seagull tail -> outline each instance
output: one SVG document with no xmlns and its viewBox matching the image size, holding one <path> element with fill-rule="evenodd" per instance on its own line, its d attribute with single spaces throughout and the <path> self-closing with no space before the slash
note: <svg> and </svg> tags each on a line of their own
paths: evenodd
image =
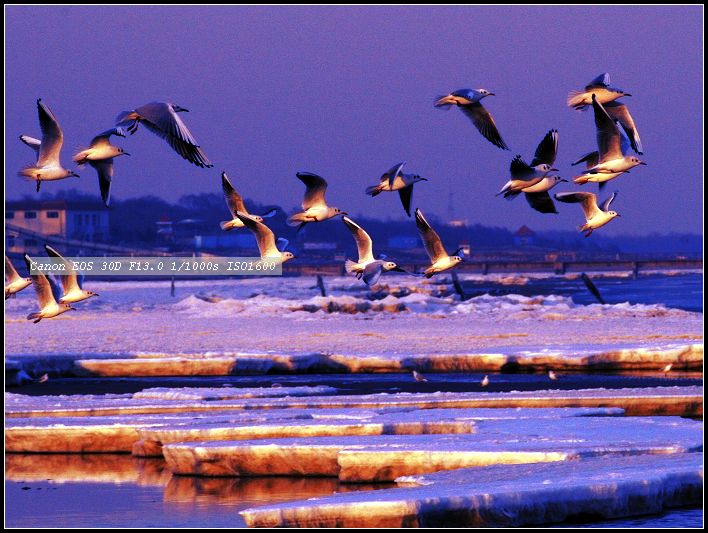
<svg viewBox="0 0 708 533">
<path fill-rule="evenodd" d="M 573 182 L 577 184 L 584 184 L 588 183 L 589 179 L 587 175 L 580 175 L 573 178 Z"/>
<path fill-rule="evenodd" d="M 116 125 L 120 127 L 125 126 L 129 126 L 139 118 L 138 114 L 134 111 L 123 111 L 117 115 L 116 120 L 115 118 Z"/>
<path fill-rule="evenodd" d="M 229 231 L 235 228 L 235 224 L 233 220 L 229 221 L 224 221 L 220 222 L 220 228 L 224 231 Z"/>
<path fill-rule="evenodd" d="M 41 319 L 41 317 L 40 313 L 35 312 L 28 315 L 27 316 L 27 320 L 29 320 Z M 37 320 L 38 323 L 39 320 Z"/>
<path fill-rule="evenodd" d="M 366 188 L 365 193 L 373 197 L 379 194 L 380 194 L 381 190 L 379 185 L 375 185 L 377 186 L 371 186 Z"/>
<path fill-rule="evenodd" d="M 18 176 L 24 178 L 28 180 L 36 180 L 37 178 L 36 176 L 39 169 L 34 166 L 30 165 L 25 167 L 18 172 Z"/>
<path fill-rule="evenodd" d="M 577 110 L 584 109 L 588 105 L 585 101 L 584 92 L 575 90 L 569 92 L 567 100 L 567 105 Z"/>
<path fill-rule="evenodd" d="M 82 150 L 73 156 L 73 161 L 79 165 L 85 165 L 88 161 L 88 150 Z"/>
<path fill-rule="evenodd" d="M 292 227 L 300 226 L 302 223 L 311 221 L 306 219 L 304 211 L 300 213 L 296 213 L 287 219 L 287 224 Z"/>
<path fill-rule="evenodd" d="M 351 274 L 356 272 L 356 268 L 355 268 L 357 264 L 356 262 L 350 259 L 345 260 L 345 269 L 347 273 Z"/>
</svg>

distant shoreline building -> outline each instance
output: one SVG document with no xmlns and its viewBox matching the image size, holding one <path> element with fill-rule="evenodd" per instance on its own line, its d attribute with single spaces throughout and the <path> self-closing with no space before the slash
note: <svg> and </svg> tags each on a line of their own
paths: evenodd
<svg viewBox="0 0 708 533">
<path fill-rule="evenodd" d="M 525 225 L 523 225 L 513 234 L 514 242 L 517 246 L 525 246 L 534 244 L 536 234 L 529 228 Z"/>
<path fill-rule="evenodd" d="M 110 242 L 110 232 L 109 213 L 100 202 L 63 200 L 57 200 L 36 201 L 30 200 L 10 201 L 5 204 L 6 246 L 9 251 L 32 248 L 38 245 L 32 237 L 24 236 L 19 232 L 24 230 L 46 236 L 57 236 L 69 239 L 92 242 Z M 13 231 L 13 227 L 20 231 Z"/>
</svg>

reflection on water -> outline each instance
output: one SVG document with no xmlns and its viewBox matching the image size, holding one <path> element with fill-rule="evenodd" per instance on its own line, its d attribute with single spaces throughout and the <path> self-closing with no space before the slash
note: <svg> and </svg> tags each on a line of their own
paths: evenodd
<svg viewBox="0 0 708 533">
<path fill-rule="evenodd" d="M 336 478 L 297 478 L 275 477 L 249 478 L 210 478 L 175 476 L 167 469 L 164 460 L 135 458 L 129 455 L 99 454 L 88 455 L 70 454 L 7 454 L 6 459 L 6 526 L 11 527 L 232 527 L 246 526 L 237 511 L 257 505 L 282 501 L 329 495 L 335 492 L 361 491 L 388 488 L 396 484 L 340 484 Z"/>
</svg>

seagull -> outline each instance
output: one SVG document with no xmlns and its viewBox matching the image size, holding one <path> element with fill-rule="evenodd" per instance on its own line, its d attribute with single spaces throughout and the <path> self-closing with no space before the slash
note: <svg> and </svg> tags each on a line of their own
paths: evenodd
<svg viewBox="0 0 708 533">
<path fill-rule="evenodd" d="M 608 72 L 600 75 L 592 81 L 585 87 L 585 91 L 572 91 L 569 96 L 568 101 L 568 105 L 578 110 L 585 109 L 592 101 L 592 94 L 595 94 L 599 102 L 604 105 L 606 110 L 611 117 L 619 122 L 628 136 L 630 140 L 632 148 L 637 154 L 642 155 L 643 151 L 641 140 L 632 117 L 628 109 L 624 103 L 618 101 L 619 98 L 632 95 L 618 89 L 609 87 L 610 79 Z"/>
<path fill-rule="evenodd" d="M 335 207 L 331 207 L 326 204 L 325 197 L 327 186 L 326 180 L 318 175 L 306 172 L 300 172 L 295 175 L 306 185 L 306 190 L 302 204 L 303 212 L 297 213 L 291 216 L 287 222 L 290 226 L 297 226 L 299 232 L 307 223 L 314 222 L 320 222 L 339 215 L 346 215 L 347 213 Z"/>
<path fill-rule="evenodd" d="M 596 194 L 588 192 L 571 192 L 567 193 L 560 193 L 553 196 L 559 201 L 569 203 L 581 203 L 587 223 L 577 228 L 582 232 L 586 231 L 585 237 L 589 237 L 593 231 L 606 224 L 616 217 L 620 216 L 617 212 L 609 210 L 610 205 L 616 197 L 619 192 L 615 192 L 598 207 Z"/>
<path fill-rule="evenodd" d="M 411 215 L 410 208 L 414 184 L 420 181 L 427 181 L 427 179 L 413 174 L 404 174 L 401 169 L 406 163 L 399 163 L 381 176 L 379 185 L 367 187 L 365 193 L 373 197 L 383 192 L 399 191 L 400 199 L 405 211 L 410 218 Z"/>
<path fill-rule="evenodd" d="M 36 181 L 36 191 L 39 192 L 42 181 L 50 181 L 80 176 L 74 172 L 63 168 L 60 161 L 60 154 L 63 143 L 63 134 L 56 118 L 52 112 L 39 98 L 37 104 L 40 125 L 43 139 L 39 140 L 25 135 L 20 136 L 21 140 L 37 153 L 37 161 L 35 166 L 28 166 L 19 172 L 19 176 Z"/>
<path fill-rule="evenodd" d="M 195 139 L 177 113 L 190 111 L 175 104 L 164 102 L 151 102 L 133 110 L 121 112 L 116 118 L 116 126 L 126 126 L 131 135 L 136 132 L 141 122 L 151 131 L 165 140 L 183 158 L 197 166 L 204 168 L 213 167 L 206 155 L 197 143 Z"/>
<path fill-rule="evenodd" d="M 485 375 L 480 384 L 482 387 L 486 387 L 488 386 L 490 381 L 487 375 Z"/>
<path fill-rule="evenodd" d="M 281 252 L 276 245 L 276 241 L 274 233 L 262 222 L 256 220 L 253 216 L 237 212 L 236 215 L 245 226 L 254 233 L 262 260 L 266 260 L 270 262 L 276 262 L 281 264 L 289 260 L 295 258 L 291 252 L 283 251 Z M 285 239 L 278 239 L 282 244 L 283 250 L 289 242 Z"/>
<path fill-rule="evenodd" d="M 583 184 L 589 181 L 602 183 L 608 181 L 637 166 L 646 164 L 636 157 L 626 155 L 630 143 L 623 131 L 619 129 L 616 122 L 606 111 L 593 94 L 592 102 L 597 132 L 598 151 L 589 153 L 572 164 L 576 165 L 585 161 L 587 168 L 583 174 L 574 178 L 574 183 Z"/>
<path fill-rule="evenodd" d="M 24 278 L 19 275 L 7 255 L 5 257 L 5 277 L 6 281 L 5 288 L 5 301 L 11 296 L 21 291 L 33 283 L 31 277 Z"/>
<path fill-rule="evenodd" d="M 493 144 L 501 149 L 510 150 L 499 133 L 493 118 L 489 112 L 483 107 L 480 101 L 487 96 L 494 96 L 494 94 L 485 89 L 461 89 L 444 96 L 437 98 L 434 104 L 435 107 L 444 107 L 448 109 L 453 105 L 457 106 L 462 110 L 465 115 L 469 117 L 482 135 Z"/>
<path fill-rule="evenodd" d="M 414 370 L 412 372 L 413 378 L 414 378 L 416 382 L 427 382 L 428 380 L 426 377 Z"/>
<path fill-rule="evenodd" d="M 101 195 L 104 205 L 108 208 L 110 200 L 110 191 L 113 174 L 113 158 L 122 155 L 131 155 L 121 148 L 110 144 L 110 137 L 113 135 L 125 137 L 125 133 L 122 128 L 117 127 L 108 130 L 94 137 L 91 142 L 90 147 L 77 153 L 73 159 L 78 165 L 84 165 L 88 163 L 97 171 Z"/>
<path fill-rule="evenodd" d="M 665 378 L 672 369 L 672 364 L 668 364 L 663 368 L 663 372 L 665 376 Z"/>
<path fill-rule="evenodd" d="M 568 106 L 581 111 L 591 104 L 593 93 L 598 98 L 600 103 L 604 104 L 615 100 L 624 96 L 632 96 L 621 89 L 609 87 L 610 79 L 609 73 L 603 73 L 595 78 L 581 91 L 574 90 L 569 93 L 567 101 Z"/>
<path fill-rule="evenodd" d="M 39 322 L 44 318 L 52 318 L 70 310 L 76 310 L 67 303 L 57 303 L 52 293 L 51 287 L 47 277 L 43 274 L 39 273 L 31 276 L 33 280 L 33 284 L 37 295 L 40 308 L 39 312 L 32 313 L 27 316 L 27 320 L 33 320 L 35 324 Z M 28 268 L 31 272 L 32 259 L 25 253 L 24 258 Z"/>
<path fill-rule="evenodd" d="M 234 188 L 228 178 L 226 172 L 222 172 L 221 176 L 222 184 L 222 189 L 228 208 L 232 215 L 232 220 L 228 221 L 220 222 L 221 229 L 225 231 L 229 231 L 235 228 L 241 228 L 245 227 L 242 221 L 237 217 L 237 213 L 248 215 L 258 222 L 263 222 L 263 219 L 271 217 L 275 215 L 278 210 L 272 209 L 266 213 L 260 216 L 256 215 L 251 215 L 246 208 L 242 197 Z"/>
<path fill-rule="evenodd" d="M 358 252 L 358 262 L 348 259 L 344 262 L 347 273 L 354 273 L 358 279 L 362 279 L 369 286 L 375 285 L 382 273 L 391 270 L 401 272 L 405 272 L 405 270 L 397 266 L 394 262 L 386 261 L 383 259 L 374 259 L 372 240 L 365 230 L 348 217 L 343 215 L 342 220 L 352 234 L 356 243 Z"/>
<path fill-rule="evenodd" d="M 461 252 L 461 248 L 455 251 L 455 253 L 451 256 L 447 254 L 438 235 L 432 228 L 427 221 L 420 210 L 416 209 L 415 213 L 416 217 L 416 223 L 427 253 L 431 261 L 431 265 L 424 272 L 425 278 L 430 278 L 437 273 L 445 271 L 454 267 L 463 260 L 462 256 L 457 254 Z"/>
<path fill-rule="evenodd" d="M 552 370 L 551 369 L 548 373 L 548 375 L 549 379 L 553 380 L 557 380 L 558 378 L 554 371 Z"/>
<path fill-rule="evenodd" d="M 558 176 L 548 176 L 549 172 L 558 170 L 552 167 L 556 159 L 558 148 L 558 131 L 552 128 L 544 137 L 537 147 L 531 165 L 526 164 L 519 154 L 514 158 L 510 166 L 511 178 L 497 195 L 503 195 L 507 200 L 512 200 L 520 194 L 524 193 L 529 204 L 534 209 L 543 213 L 558 213 L 548 191 L 559 183 L 566 180 Z"/>
<path fill-rule="evenodd" d="M 64 270 L 65 274 L 57 276 L 60 278 L 63 291 L 63 295 L 58 300 L 59 304 L 72 303 L 82 301 L 94 296 L 100 296 L 92 291 L 86 291 L 81 288 L 78 281 L 77 271 L 70 262 L 63 257 L 54 249 L 50 246 L 45 244 L 45 250 L 50 257 L 55 258 L 65 265 Z"/>
</svg>

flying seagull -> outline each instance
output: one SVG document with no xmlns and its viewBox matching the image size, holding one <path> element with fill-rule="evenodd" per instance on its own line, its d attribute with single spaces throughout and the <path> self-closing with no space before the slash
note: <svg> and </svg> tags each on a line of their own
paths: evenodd
<svg viewBox="0 0 708 533">
<path fill-rule="evenodd" d="M 274 233 L 262 222 L 256 220 L 253 216 L 237 212 L 236 215 L 245 226 L 254 233 L 262 260 L 273 262 L 283 263 L 295 257 L 291 252 L 282 251 L 277 247 Z M 289 242 L 285 239 L 278 239 L 282 244 L 283 251 Z"/>
<path fill-rule="evenodd" d="M 552 380 L 558 380 L 558 377 L 553 370 L 549 370 L 548 375 L 549 379 Z"/>
<path fill-rule="evenodd" d="M 358 257 L 358 261 L 347 259 L 345 263 L 345 268 L 348 273 L 354 273 L 358 279 L 362 279 L 369 286 L 375 285 L 382 273 L 391 270 L 401 272 L 406 272 L 395 263 L 381 259 L 374 259 L 373 252 L 373 244 L 371 239 L 367 232 L 347 216 L 343 216 L 342 220 L 352 234 L 357 245 Z"/>
<path fill-rule="evenodd" d="M 232 216 L 232 220 L 220 222 L 221 229 L 225 231 L 229 231 L 235 228 L 241 228 L 245 227 L 244 223 L 237 217 L 237 213 L 248 215 L 258 222 L 263 222 L 263 218 L 269 218 L 275 215 L 278 210 L 272 209 L 262 215 L 251 215 L 246 208 L 242 196 L 236 191 L 228 178 L 226 172 L 222 172 L 221 177 L 222 185 L 222 189 L 226 203 Z"/>
<path fill-rule="evenodd" d="M 5 277 L 6 281 L 5 288 L 5 301 L 11 296 L 21 291 L 33 283 L 31 277 L 24 278 L 19 275 L 7 255 L 5 257 Z"/>
<path fill-rule="evenodd" d="M 24 135 L 20 136 L 21 140 L 37 153 L 37 161 L 35 165 L 26 167 L 19 172 L 20 176 L 37 182 L 35 191 L 39 192 L 42 181 L 49 181 L 63 179 L 70 177 L 80 177 L 75 172 L 63 168 L 60 161 L 60 154 L 63 143 L 63 134 L 55 115 L 39 98 L 37 104 L 39 119 L 42 135 L 40 140 Z"/>
<path fill-rule="evenodd" d="M 402 168 L 405 163 L 399 163 L 393 167 L 381 176 L 379 184 L 374 186 L 368 187 L 365 192 L 372 197 L 376 196 L 382 192 L 387 192 L 398 191 L 400 199 L 405 211 L 410 218 L 411 214 L 410 209 L 414 183 L 421 181 L 426 181 L 428 180 L 417 175 L 403 173 Z"/>
<path fill-rule="evenodd" d="M 482 387 L 486 387 L 488 386 L 490 381 L 488 377 L 488 375 L 485 375 L 483 379 L 481 380 L 480 384 Z"/>
<path fill-rule="evenodd" d="M 133 110 L 121 112 L 116 118 L 116 125 L 125 127 L 132 134 L 136 132 L 140 123 L 144 124 L 146 128 L 163 138 L 181 157 L 199 167 L 206 168 L 213 166 L 191 133 L 178 114 L 182 112 L 188 112 L 188 110 L 172 103 L 162 102 L 151 102 Z"/>
<path fill-rule="evenodd" d="M 584 237 L 589 237 L 593 231 L 606 224 L 616 217 L 620 216 L 617 212 L 608 210 L 618 193 L 615 192 L 598 207 L 596 194 L 588 192 L 570 192 L 568 193 L 559 193 L 554 195 L 557 201 L 569 203 L 581 203 L 586 220 L 586 224 L 579 226 L 578 229 L 581 232 L 587 232 Z"/>
<path fill-rule="evenodd" d="M 327 187 L 327 183 L 325 179 L 315 174 L 304 172 L 300 172 L 295 175 L 305 184 L 306 188 L 304 199 L 302 203 L 303 212 L 297 213 L 291 216 L 287 222 L 290 226 L 297 226 L 299 232 L 307 223 L 314 222 L 320 222 L 339 215 L 346 215 L 347 213 L 335 207 L 328 206 L 325 199 L 325 194 Z"/>
<path fill-rule="evenodd" d="M 77 273 L 72 264 L 63 257 L 54 249 L 50 246 L 45 244 L 45 249 L 48 255 L 61 261 L 64 265 L 64 274 L 59 276 L 64 294 L 59 299 L 59 304 L 74 303 L 87 299 L 93 296 L 98 296 L 98 294 L 91 291 L 83 290 L 80 286 Z"/>
<path fill-rule="evenodd" d="M 466 116 L 470 118 L 481 134 L 494 145 L 505 150 L 510 150 L 502 138 L 491 115 L 480 102 L 484 98 L 488 96 L 494 96 L 494 94 L 485 89 L 461 89 L 436 99 L 434 106 L 448 109 L 453 105 L 458 106 Z"/>
<path fill-rule="evenodd" d="M 461 255 L 456 255 L 462 251 L 459 249 L 451 256 L 447 254 L 438 235 L 432 228 L 427 221 L 420 210 L 416 209 L 415 213 L 417 226 L 426 251 L 432 264 L 424 272 L 425 277 L 429 278 L 438 273 L 453 268 L 463 260 Z"/>
<path fill-rule="evenodd" d="M 39 312 L 32 313 L 27 316 L 27 320 L 33 320 L 36 324 L 44 318 L 52 318 L 67 311 L 75 309 L 68 303 L 57 303 L 55 299 L 49 282 L 46 276 L 41 273 L 31 275 L 38 300 L 40 308 Z M 25 253 L 24 258 L 28 268 L 31 272 L 32 259 Z"/>
<path fill-rule="evenodd" d="M 94 137 L 91 142 L 90 147 L 77 153 L 73 159 L 78 165 L 84 165 L 88 163 L 97 171 L 101 195 L 104 205 L 108 208 L 110 201 L 110 192 L 113 173 L 113 158 L 122 155 L 131 155 L 121 148 L 110 144 L 110 137 L 113 135 L 125 137 L 125 133 L 122 129 L 117 127 L 108 130 Z"/>
<path fill-rule="evenodd" d="M 603 104 L 609 115 L 620 123 L 630 140 L 632 148 L 637 154 L 642 155 L 643 151 L 641 140 L 632 117 L 626 105 L 617 100 L 624 96 L 631 96 L 631 94 L 627 93 L 620 89 L 610 87 L 610 78 L 608 72 L 600 75 L 593 80 L 586 86 L 584 91 L 571 91 L 568 98 L 568 105 L 578 110 L 583 110 L 592 103 L 592 95 L 595 94 L 599 102 Z"/>
<path fill-rule="evenodd" d="M 519 154 L 514 158 L 510 166 L 511 179 L 507 182 L 497 195 L 503 195 L 507 200 L 512 200 L 521 193 L 525 194 L 527 201 L 532 208 L 543 213 L 558 213 L 548 191 L 559 183 L 566 180 L 558 176 L 548 176 L 549 172 L 558 170 L 552 167 L 557 157 L 558 145 L 558 131 L 554 129 L 547 133 L 537 147 L 531 164 L 526 164 Z"/>
<path fill-rule="evenodd" d="M 589 182 L 604 183 L 637 166 L 647 164 L 634 156 L 626 155 L 630 145 L 629 140 L 613 118 L 609 115 L 604 107 L 598 101 L 594 94 L 592 99 L 597 135 L 598 151 L 588 153 L 573 163 L 575 165 L 585 162 L 587 167 L 584 173 L 574 178 L 574 183 L 581 184 Z"/>
</svg>

